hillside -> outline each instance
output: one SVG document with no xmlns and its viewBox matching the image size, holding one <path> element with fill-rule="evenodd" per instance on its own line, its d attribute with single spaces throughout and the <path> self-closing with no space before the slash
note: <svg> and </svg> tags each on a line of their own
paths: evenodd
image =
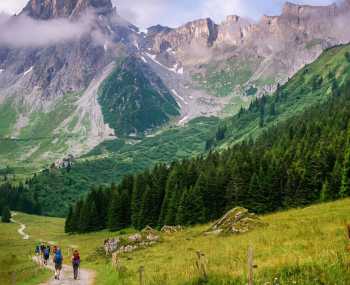
<svg viewBox="0 0 350 285">
<path fill-rule="evenodd" d="M 28 248 L 32 248 L 37 240 L 54 241 L 61 245 L 65 254 L 67 247 L 73 245 L 79 248 L 83 261 L 83 267 L 97 270 L 97 277 L 96 284 L 106 285 L 119 284 L 138 284 L 138 270 L 140 266 L 145 266 L 145 276 L 146 284 L 163 285 L 171 285 L 200 284 L 198 280 L 200 275 L 195 266 L 196 258 L 196 251 L 200 250 L 205 254 L 208 261 L 209 284 L 246 284 L 247 268 L 247 248 L 252 245 L 254 252 L 254 262 L 257 266 L 254 275 L 254 279 L 257 284 L 273 283 L 276 278 L 280 284 L 306 284 L 310 285 L 331 284 L 344 285 L 350 283 L 350 276 L 347 267 L 350 258 L 349 254 L 345 249 L 349 242 L 346 237 L 345 230 L 345 224 L 349 223 L 348 210 L 350 206 L 350 199 L 335 202 L 317 205 L 310 207 L 262 216 L 263 221 L 269 224 L 267 228 L 257 229 L 249 233 L 236 236 L 205 236 L 201 234 L 210 227 L 208 225 L 196 226 L 174 234 L 162 234 L 162 242 L 150 248 L 123 255 L 119 261 L 123 269 L 119 275 L 111 267 L 110 263 L 101 251 L 96 249 L 101 247 L 105 238 L 118 236 L 120 233 L 101 232 L 81 235 L 67 235 L 63 233 L 63 220 L 25 215 L 19 215 L 16 219 L 28 226 L 27 230 L 31 238 L 28 242 Z M 1 242 L 8 242 L 4 235 L 0 235 Z M 16 236 L 11 239 L 11 245 L 16 244 Z M 25 261 L 21 256 L 20 262 Z"/>
<path fill-rule="evenodd" d="M 178 159 L 182 159 L 205 152 L 206 148 L 218 148 L 224 149 L 231 145 L 250 137 L 256 138 L 265 131 L 278 123 L 288 120 L 292 123 L 294 119 L 290 119 L 311 107 L 326 101 L 342 91 L 350 72 L 350 64 L 347 55 L 350 51 L 350 46 L 346 45 L 329 49 L 317 60 L 303 69 L 283 86 L 280 87 L 275 95 L 271 97 L 264 97 L 260 100 L 253 102 L 247 110 L 242 110 L 237 115 L 219 122 L 215 119 L 197 119 L 182 128 L 171 129 L 140 141 L 117 140 L 102 144 L 89 154 L 76 162 L 69 171 L 63 170 L 46 171 L 32 179 L 32 190 L 37 187 L 42 201 L 50 201 L 44 205 L 54 203 L 51 193 L 60 193 L 65 206 L 60 203 L 60 207 L 48 206 L 44 213 L 59 215 L 67 208 L 67 201 L 74 201 L 83 193 L 87 192 L 92 185 L 105 185 L 112 182 L 119 182 L 124 175 L 137 173 L 160 162 L 168 163 Z"/>
<path fill-rule="evenodd" d="M 170 121 L 170 119 L 179 115 L 179 108 L 175 100 L 172 96 L 159 77 L 144 63 L 135 57 L 130 57 L 120 61 L 115 69 L 103 83 L 100 88 L 98 101 L 102 107 L 105 122 L 109 124 L 119 136 L 144 134 L 146 131 L 150 131 Z"/>
</svg>

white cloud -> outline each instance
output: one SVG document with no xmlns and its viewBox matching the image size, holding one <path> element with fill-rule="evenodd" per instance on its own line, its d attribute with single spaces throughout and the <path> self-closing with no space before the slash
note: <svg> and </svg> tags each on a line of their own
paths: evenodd
<svg viewBox="0 0 350 285">
<path fill-rule="evenodd" d="M 67 19 L 55 19 L 47 21 L 41 21 L 22 15 L 14 18 L 8 15 L 0 14 L 0 46 L 21 47 L 37 47 L 50 45 L 64 41 L 68 41 L 77 38 L 86 33 L 89 32 L 94 19 L 94 15 L 88 13 L 84 18 L 74 22 L 72 22 Z"/>
<path fill-rule="evenodd" d="M 28 1 L 29 0 L 0 0 L 0 11 L 7 13 L 12 14 L 18 13 L 24 7 Z"/>
</svg>

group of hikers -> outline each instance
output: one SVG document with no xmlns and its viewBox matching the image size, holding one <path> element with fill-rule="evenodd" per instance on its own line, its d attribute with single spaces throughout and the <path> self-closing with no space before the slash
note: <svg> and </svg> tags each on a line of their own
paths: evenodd
<svg viewBox="0 0 350 285">
<path fill-rule="evenodd" d="M 41 244 L 36 246 L 35 251 L 37 258 L 40 258 L 40 262 L 45 266 L 47 266 L 50 258 L 51 255 L 52 257 L 52 261 L 55 267 L 55 279 L 59 281 L 62 268 L 63 261 L 63 257 L 61 249 L 57 246 L 54 246 L 46 245 L 43 243 Z M 77 280 L 79 271 L 80 263 L 80 255 L 78 251 L 79 250 L 74 250 L 72 256 L 71 260 L 73 269 L 73 276 L 75 280 Z"/>
</svg>

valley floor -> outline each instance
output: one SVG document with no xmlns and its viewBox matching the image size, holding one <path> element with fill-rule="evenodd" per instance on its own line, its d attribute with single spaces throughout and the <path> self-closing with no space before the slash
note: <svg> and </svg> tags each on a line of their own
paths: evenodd
<svg viewBox="0 0 350 285">
<path fill-rule="evenodd" d="M 16 268 L 32 267 L 32 273 L 36 265 L 30 263 L 28 257 L 39 240 L 60 244 L 65 254 L 69 247 L 78 247 L 81 252 L 83 267 L 97 271 L 96 284 L 139 284 L 138 270 L 140 266 L 145 266 L 145 284 L 159 285 L 174 284 L 200 284 L 200 275 L 196 266 L 196 251 L 203 251 L 208 262 L 208 284 L 246 284 L 247 268 L 247 248 L 252 245 L 254 252 L 254 262 L 257 266 L 254 275 L 256 284 L 303 284 L 307 285 L 320 284 L 350 284 L 350 263 L 349 240 L 346 234 L 346 224 L 350 223 L 350 199 L 340 201 L 287 211 L 261 217 L 270 226 L 237 236 L 206 236 L 202 234 L 208 227 L 208 225 L 194 227 L 175 234 L 163 234 L 161 243 L 153 247 L 122 256 L 120 260 L 121 272 L 112 271 L 110 259 L 105 257 L 101 247 L 105 239 L 119 234 L 105 231 L 81 235 L 67 235 L 63 233 L 64 219 L 33 216 L 22 214 L 16 216 L 17 221 L 27 226 L 26 233 L 30 235 L 30 240 L 23 240 L 17 232 L 18 224 L 0 225 L 0 249 L 1 271 L 5 268 L 11 270 L 6 262 L 12 254 L 16 254 Z M 48 278 L 49 273 L 42 271 L 36 279 L 26 278 L 19 279 L 17 284 L 38 284 Z M 133 230 L 124 230 L 124 234 Z"/>
</svg>

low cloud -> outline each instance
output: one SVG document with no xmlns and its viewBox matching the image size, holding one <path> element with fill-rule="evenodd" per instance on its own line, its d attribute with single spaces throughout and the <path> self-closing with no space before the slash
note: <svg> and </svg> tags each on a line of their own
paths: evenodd
<svg viewBox="0 0 350 285">
<path fill-rule="evenodd" d="M 94 17 L 92 14 L 87 14 L 79 20 L 73 22 L 66 19 L 56 19 L 43 21 L 34 19 L 24 15 L 18 16 L 11 16 L 4 14 L 0 14 L 0 46 L 14 47 L 18 48 L 23 47 L 39 47 L 51 45 L 75 39 L 80 37 L 84 34 L 89 32 L 91 29 Z"/>
</svg>

